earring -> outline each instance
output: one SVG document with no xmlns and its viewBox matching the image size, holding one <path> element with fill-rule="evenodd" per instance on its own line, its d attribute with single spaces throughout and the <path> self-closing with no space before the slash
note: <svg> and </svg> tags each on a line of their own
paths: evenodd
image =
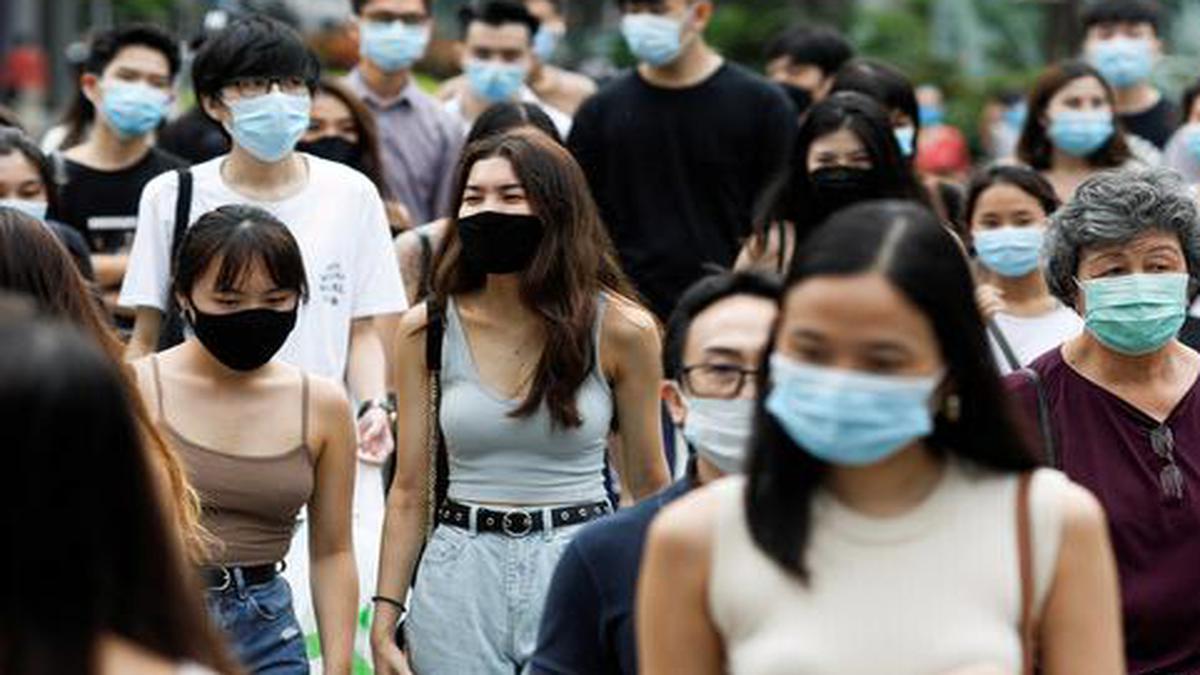
<svg viewBox="0 0 1200 675">
<path fill-rule="evenodd" d="M 961 398 L 956 394 L 948 394 L 944 400 L 942 408 L 942 413 L 946 420 L 952 423 L 957 423 L 961 416 Z"/>
</svg>

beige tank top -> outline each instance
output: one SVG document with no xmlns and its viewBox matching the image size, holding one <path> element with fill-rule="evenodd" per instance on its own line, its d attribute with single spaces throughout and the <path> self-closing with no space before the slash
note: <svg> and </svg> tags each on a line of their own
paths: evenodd
<svg viewBox="0 0 1200 675">
<path fill-rule="evenodd" d="M 222 545 L 211 552 L 211 563 L 225 565 L 259 565 L 281 561 L 287 553 L 295 527 L 297 512 L 310 500 L 314 487 L 314 461 L 308 441 L 309 380 L 306 373 L 302 378 L 301 444 L 281 454 L 261 457 L 238 456 L 204 447 L 187 439 L 172 426 L 167 418 L 158 360 L 156 356 L 151 359 L 157 397 L 157 411 L 160 425 L 183 462 L 189 480 L 199 496 L 202 510 L 201 523 Z"/>
<path fill-rule="evenodd" d="M 1017 477 L 980 470 L 952 460 L 932 494 L 912 511 L 894 518 L 873 518 L 853 511 L 822 490 L 814 498 L 812 531 L 806 558 L 811 575 L 807 587 L 765 555 L 750 538 L 743 501 L 744 477 L 729 478 L 713 486 L 722 493 L 716 528 L 709 588 L 709 609 L 724 642 L 729 672 L 753 675 L 935 675 L 971 665 L 995 665 L 1015 674 L 1021 669 L 1020 611 L 1021 607 L 1015 507 Z M 1039 615 L 1053 575 L 1061 535 L 1062 497 L 1069 484 L 1063 473 L 1046 469 L 1036 471 L 1030 486 L 1030 503 L 1035 616 Z"/>
</svg>

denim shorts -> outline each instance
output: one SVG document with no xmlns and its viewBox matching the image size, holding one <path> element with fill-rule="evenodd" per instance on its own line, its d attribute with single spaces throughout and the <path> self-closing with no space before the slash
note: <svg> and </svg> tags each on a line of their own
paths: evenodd
<svg viewBox="0 0 1200 675">
<path fill-rule="evenodd" d="M 310 671 L 303 634 L 294 613 L 291 590 L 286 580 L 280 575 L 263 584 L 246 585 L 239 569 L 232 569 L 230 585 L 223 590 L 210 589 L 206 594 L 206 602 L 209 613 L 214 622 L 225 634 L 234 655 L 249 673 L 276 675 L 307 675 Z"/>
<path fill-rule="evenodd" d="M 440 524 L 434 531 L 424 551 L 410 601 L 410 610 L 405 626 L 409 660 L 415 672 L 421 675 L 505 675 L 528 672 L 530 659 L 536 647 L 538 630 L 549 582 L 563 550 L 582 525 L 562 527 L 517 538 L 499 533 L 481 533 Z"/>
</svg>

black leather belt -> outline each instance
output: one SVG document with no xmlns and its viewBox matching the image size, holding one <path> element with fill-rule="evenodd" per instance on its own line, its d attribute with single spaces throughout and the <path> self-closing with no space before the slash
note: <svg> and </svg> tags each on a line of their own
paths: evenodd
<svg viewBox="0 0 1200 675">
<path fill-rule="evenodd" d="M 486 533 L 496 532 L 517 538 L 546 529 L 542 509 L 498 511 L 481 507 L 473 507 L 447 500 L 437 511 L 437 519 L 439 523 L 469 530 L 471 511 L 475 510 L 475 531 Z M 551 528 L 556 528 L 589 522 L 609 513 L 611 508 L 607 502 L 594 502 L 550 509 Z"/>
<path fill-rule="evenodd" d="M 274 579 L 281 572 L 282 563 L 271 563 L 261 565 L 237 567 L 213 566 L 202 567 L 200 571 L 206 590 L 215 591 L 222 591 L 231 587 L 234 582 L 234 570 L 241 570 L 241 575 L 246 585 L 256 585 L 265 583 Z"/>
</svg>

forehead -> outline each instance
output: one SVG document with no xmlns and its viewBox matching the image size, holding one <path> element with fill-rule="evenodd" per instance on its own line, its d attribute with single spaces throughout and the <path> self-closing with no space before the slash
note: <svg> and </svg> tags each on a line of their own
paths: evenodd
<svg viewBox="0 0 1200 675">
<path fill-rule="evenodd" d="M 1090 262 L 1116 256 L 1125 257 L 1136 257 L 1159 252 L 1173 252 L 1182 256 L 1183 250 L 1179 238 L 1175 233 L 1159 230 L 1151 230 L 1141 233 L 1128 242 L 1122 242 L 1086 247 L 1081 251 L 1080 260 L 1080 266 L 1085 265 Z"/>
<path fill-rule="evenodd" d="M 418 13 L 422 14 L 426 12 L 425 0 L 369 0 L 363 6 L 361 10 L 362 15 L 372 12 L 386 12 L 394 14 L 409 14 Z"/>
<path fill-rule="evenodd" d="M 158 50 L 144 45 L 129 45 L 120 49 L 105 69 L 105 73 L 120 69 L 135 70 L 143 74 L 152 75 L 169 76 L 169 62 L 166 56 Z"/>
<path fill-rule="evenodd" d="M 526 0 L 525 5 L 529 12 L 540 20 L 544 21 L 548 19 L 557 18 L 558 12 L 553 2 L 549 0 Z"/>
<path fill-rule="evenodd" d="M 351 110 L 341 99 L 334 95 L 326 92 L 318 92 L 313 99 L 312 108 L 312 113 L 314 116 L 343 118 L 352 116 Z"/>
<path fill-rule="evenodd" d="M 985 189 L 978 197 L 975 210 L 977 214 L 987 211 L 1002 211 L 1033 210 L 1044 215 L 1044 211 L 1036 198 L 1016 186 L 1006 183 L 997 183 Z"/>
<path fill-rule="evenodd" d="M 481 187 L 492 185 L 519 183 L 512 165 L 508 159 L 503 157 L 489 157 L 478 161 L 472 166 L 468 180 L 468 186 Z"/>
<path fill-rule="evenodd" d="M 465 41 L 468 47 L 485 47 L 497 49 L 519 49 L 527 46 L 532 38 L 528 26 L 522 23 L 507 23 L 496 26 L 479 21 L 474 21 L 469 25 L 466 35 Z"/>
<path fill-rule="evenodd" d="M 216 255 L 198 278 L 196 285 L 201 289 L 210 289 L 216 291 L 234 290 L 244 292 L 252 292 L 270 290 L 276 287 L 276 283 L 269 273 L 261 254 L 254 255 L 242 269 L 234 270 L 233 281 L 233 288 L 217 288 L 216 283 L 225 259 L 224 255 Z"/>
<path fill-rule="evenodd" d="M 810 154 L 825 152 L 851 152 L 865 149 L 864 145 L 855 133 L 848 128 L 843 127 L 832 132 L 821 135 L 814 139 L 810 148 Z"/>
<path fill-rule="evenodd" d="M 694 317 L 688 329 L 684 358 L 689 361 L 702 356 L 705 351 L 716 349 L 737 351 L 745 353 L 756 353 L 762 351 L 777 313 L 776 303 L 770 299 L 751 295 L 741 294 L 724 298 L 707 307 Z"/>
<path fill-rule="evenodd" d="M 870 272 L 849 276 L 817 276 L 798 283 L 787 292 L 780 321 L 781 330 L 786 333 L 799 329 L 821 334 L 828 340 L 851 344 L 889 343 L 906 345 L 915 350 L 937 350 L 937 341 L 932 324 L 917 307 L 880 273 Z"/>
<path fill-rule="evenodd" d="M 6 154 L 0 154 L 0 180 L 6 180 L 16 182 L 21 182 L 33 179 L 40 180 L 40 176 L 34 164 L 21 152 L 15 150 Z"/>
<path fill-rule="evenodd" d="M 1134 21 L 1118 20 L 1116 21 L 1107 21 L 1094 24 L 1088 29 L 1088 35 L 1093 37 L 1096 33 L 1117 31 L 1135 33 L 1150 32 L 1154 32 L 1154 27 L 1151 22 L 1143 21 Z"/>
<path fill-rule="evenodd" d="M 1106 97 L 1106 92 L 1103 85 L 1099 79 L 1090 75 L 1085 75 L 1071 80 L 1066 83 L 1054 94 L 1053 99 L 1059 99 L 1071 97 Z"/>
</svg>

